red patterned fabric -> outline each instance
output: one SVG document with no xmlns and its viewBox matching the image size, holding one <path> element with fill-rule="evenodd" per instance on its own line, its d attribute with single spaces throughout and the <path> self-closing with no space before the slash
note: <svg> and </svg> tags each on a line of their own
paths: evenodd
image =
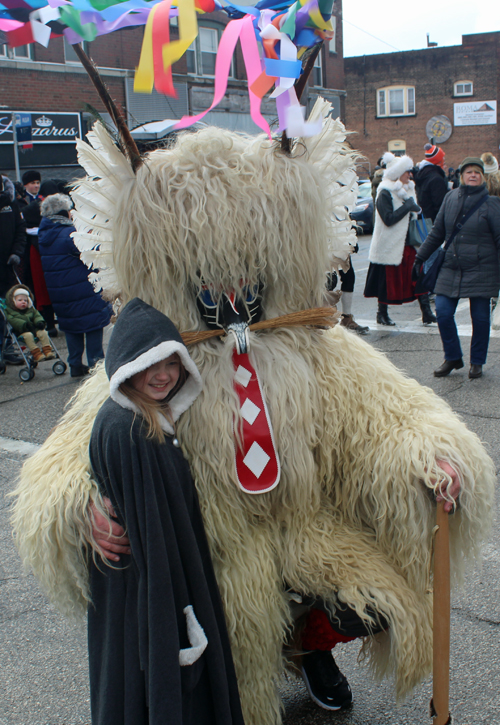
<svg viewBox="0 0 500 725">
<path fill-rule="evenodd" d="M 280 464 L 273 437 L 271 423 L 257 373 L 246 353 L 239 354 L 235 348 L 233 355 L 233 362 L 235 371 L 234 386 L 240 401 L 242 420 L 242 447 L 235 441 L 236 470 L 239 486 L 248 493 L 257 494 L 271 490 L 278 484 L 280 476 Z"/>
<path fill-rule="evenodd" d="M 389 304 L 399 304 L 413 301 L 418 298 L 415 294 L 415 283 L 411 279 L 411 273 L 416 254 L 415 248 L 411 246 L 405 246 L 403 257 L 401 264 L 397 266 L 385 265 L 387 298 L 386 299 Z"/>
<path fill-rule="evenodd" d="M 334 630 L 325 612 L 321 610 L 312 608 L 309 612 L 302 639 L 302 648 L 305 650 L 315 650 L 328 651 L 335 647 L 336 644 L 352 641 L 357 638 L 346 636 Z"/>
</svg>

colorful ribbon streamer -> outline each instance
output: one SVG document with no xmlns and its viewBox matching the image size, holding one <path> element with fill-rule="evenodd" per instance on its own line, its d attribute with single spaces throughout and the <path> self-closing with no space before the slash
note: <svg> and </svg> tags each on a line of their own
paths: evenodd
<svg viewBox="0 0 500 725">
<path fill-rule="evenodd" d="M 223 8 L 231 19 L 222 34 L 216 58 L 213 102 L 208 110 L 195 116 L 182 118 L 176 127 L 183 128 L 201 119 L 221 101 L 226 91 L 233 54 L 239 39 L 247 75 L 251 116 L 256 125 L 270 135 L 269 125 L 261 113 L 261 99 L 274 87 L 271 97 L 276 100 L 280 128 L 292 135 L 306 135 L 314 130 L 305 121 L 293 87 L 302 72 L 300 59 L 306 49 L 333 36 L 331 17 L 333 0 L 259 0 L 254 6 L 243 6 L 224 0 L 224 8 L 215 0 L 0 0 L 0 31 L 4 32 L 11 47 L 37 42 L 46 47 L 52 34 L 50 23 L 55 20 L 64 27 L 64 35 L 70 43 L 93 40 L 97 37 L 131 26 L 145 25 L 144 39 L 134 83 L 135 92 L 150 93 L 154 86 L 158 92 L 176 97 L 171 68 L 192 45 L 198 34 L 197 15 Z M 170 19 L 178 17 L 179 38 L 170 40 Z"/>
</svg>

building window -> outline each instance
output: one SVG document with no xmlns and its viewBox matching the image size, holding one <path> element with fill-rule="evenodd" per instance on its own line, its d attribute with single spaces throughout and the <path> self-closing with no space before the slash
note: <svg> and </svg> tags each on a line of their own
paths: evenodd
<svg viewBox="0 0 500 725">
<path fill-rule="evenodd" d="M 395 116 L 415 115 L 415 87 L 403 86 L 401 87 L 388 87 L 377 90 L 377 117 Z"/>
<path fill-rule="evenodd" d="M 222 32 L 217 28 L 200 26 L 198 35 L 186 52 L 187 72 L 194 75 L 214 77 L 215 73 L 215 64 L 219 40 Z M 231 64 L 229 77 L 234 77 L 234 59 Z"/>
<path fill-rule="evenodd" d="M 78 57 L 74 49 L 74 46 L 68 42 L 68 41 L 64 36 L 64 43 L 65 63 L 80 63 L 80 59 Z M 88 53 L 88 42 L 84 41 L 80 44 L 85 52 Z"/>
<path fill-rule="evenodd" d="M 459 81 L 454 84 L 454 96 L 469 96 L 473 95 L 473 83 L 470 81 Z"/>
<path fill-rule="evenodd" d="M 19 46 L 14 48 L 10 48 L 5 44 L 0 45 L 0 59 L 31 60 L 31 45 L 27 45 Z"/>
<path fill-rule="evenodd" d="M 313 85 L 316 86 L 323 87 L 323 80 L 322 57 L 321 49 L 317 56 L 313 67 L 312 76 Z"/>
<path fill-rule="evenodd" d="M 332 15 L 331 18 L 332 25 L 334 34 L 333 38 L 330 40 L 328 45 L 329 49 L 329 53 L 334 54 L 338 53 L 337 52 L 336 45 L 336 38 L 337 34 L 336 21 L 337 19 L 335 15 Z"/>
<path fill-rule="evenodd" d="M 31 60 L 31 45 L 22 45 L 24 46 L 19 46 L 12 49 L 13 51 L 13 58 L 18 59 Z"/>
</svg>

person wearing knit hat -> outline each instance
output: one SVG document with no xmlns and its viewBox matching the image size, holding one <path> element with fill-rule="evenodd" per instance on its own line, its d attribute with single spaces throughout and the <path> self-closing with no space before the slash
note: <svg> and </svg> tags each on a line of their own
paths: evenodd
<svg viewBox="0 0 500 725">
<path fill-rule="evenodd" d="M 36 363 L 45 360 L 54 359 L 55 357 L 46 329 L 46 324 L 44 319 L 34 306 L 30 290 L 21 284 L 17 284 L 8 291 L 6 297 L 5 315 L 16 335 L 22 339 L 30 351 Z M 37 343 L 41 345 L 41 350 Z"/>
<path fill-rule="evenodd" d="M 435 145 L 429 143 L 424 145 L 425 156 L 425 160 L 442 168 L 444 163 L 445 157 L 445 153 L 439 146 Z"/>
<path fill-rule="evenodd" d="M 486 152 L 481 155 L 481 159 L 484 165 L 484 174 L 488 193 L 492 196 L 500 197 L 500 174 L 498 161 L 493 154 Z"/>
<path fill-rule="evenodd" d="M 434 377 L 444 377 L 464 367 L 463 355 L 455 319 L 456 308 L 460 299 L 468 298 L 472 322 L 469 379 L 481 378 L 487 356 L 490 333 L 490 299 L 498 295 L 500 284 L 500 199 L 489 195 L 487 191 L 483 173 L 484 165 L 481 159 L 474 157 L 466 157 L 460 166 L 460 187 L 449 192 L 445 198 L 434 225 L 423 245 L 418 250 L 414 267 L 414 278 L 418 277 L 423 263 L 448 240 L 443 261 L 434 288 L 438 324 L 444 350 L 444 363 L 434 371 Z"/>
<path fill-rule="evenodd" d="M 446 175 L 442 167 L 445 159 L 445 152 L 439 147 L 428 143 L 424 147 L 424 158 L 418 165 L 419 170 L 416 176 L 415 181 L 418 202 L 422 209 L 423 217 L 434 222 L 445 196 L 449 190 Z"/>
<path fill-rule="evenodd" d="M 411 268 L 416 255 L 414 247 L 409 244 L 409 223 L 412 218 L 416 219 L 421 210 L 416 201 L 414 182 L 410 180 L 410 173 L 413 167 L 413 160 L 407 156 L 396 156 L 387 151 L 382 158 L 385 168 L 382 180 L 378 186 L 375 207 L 375 224 L 369 252 L 369 264 L 364 293 L 364 297 L 376 297 L 378 301 L 377 324 L 391 326 L 395 324 L 388 315 L 388 304 L 401 304 L 416 300 L 415 285 L 411 279 Z"/>
</svg>

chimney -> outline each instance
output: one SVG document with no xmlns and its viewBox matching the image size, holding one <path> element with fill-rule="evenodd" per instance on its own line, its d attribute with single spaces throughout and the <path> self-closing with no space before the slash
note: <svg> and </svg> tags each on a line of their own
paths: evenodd
<svg viewBox="0 0 500 725">
<path fill-rule="evenodd" d="M 428 48 L 433 47 L 437 47 L 438 45 L 439 44 L 435 42 L 431 42 L 429 39 L 430 34 L 428 32 L 427 34 L 427 46 Z"/>
</svg>

